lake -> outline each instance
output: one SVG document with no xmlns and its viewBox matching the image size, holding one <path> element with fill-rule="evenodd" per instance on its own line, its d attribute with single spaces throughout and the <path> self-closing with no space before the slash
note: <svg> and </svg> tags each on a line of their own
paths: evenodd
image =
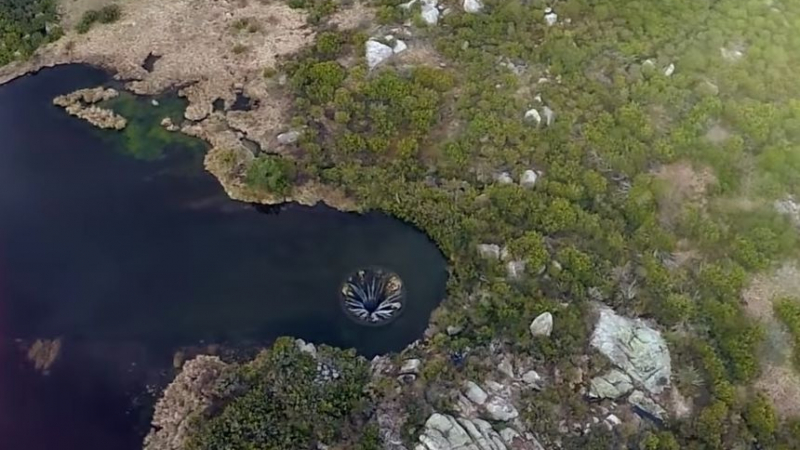
<svg viewBox="0 0 800 450">
<path fill-rule="evenodd" d="M 226 348 L 265 346 L 281 334 L 357 350 L 367 357 L 401 349 L 422 336 L 431 313 L 445 295 L 446 261 L 428 237 L 407 224 L 379 213 L 347 214 L 325 207 L 288 205 L 278 208 L 260 208 L 228 199 L 216 180 L 202 169 L 203 143 L 159 129 L 160 118 L 180 111 L 178 99 L 163 98 L 155 107 L 146 99 L 128 100 L 129 128 L 124 134 L 99 130 L 51 105 L 53 97 L 82 88 L 112 83 L 109 74 L 86 66 L 75 65 L 51 68 L 0 87 L 0 386 L 0 433 L 3 449 L 123 450 L 140 448 L 153 400 L 145 385 L 161 385 L 172 376 L 172 356 L 178 349 L 219 344 Z M 385 268 L 401 277 L 406 298 L 402 314 L 383 327 L 365 327 L 345 316 L 339 293 L 342 284 L 355 269 L 375 266 Z M 37 339 L 63 339 L 61 354 L 46 375 L 34 370 L 21 348 Z"/>
</svg>

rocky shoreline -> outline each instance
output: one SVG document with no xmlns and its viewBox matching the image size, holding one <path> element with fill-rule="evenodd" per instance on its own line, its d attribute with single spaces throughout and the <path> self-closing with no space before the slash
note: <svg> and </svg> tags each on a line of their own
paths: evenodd
<svg viewBox="0 0 800 450">
<path fill-rule="evenodd" d="M 279 82 L 265 82 L 263 70 L 274 68 L 281 58 L 295 53 L 313 41 L 316 32 L 306 26 L 307 12 L 279 3 L 252 2 L 245 6 L 232 2 L 207 2 L 200 6 L 189 0 L 178 0 L 167 6 L 156 0 L 144 0 L 126 5 L 120 21 L 95 28 L 85 35 L 70 31 L 61 39 L 40 49 L 31 59 L 10 64 L 0 68 L 0 85 L 49 67 L 67 64 L 87 64 L 111 71 L 116 79 L 124 82 L 124 88 L 134 94 L 152 96 L 174 89 L 189 103 L 184 113 L 186 123 L 182 126 L 165 122 L 165 128 L 203 139 L 212 146 L 204 166 L 218 178 L 229 197 L 240 201 L 276 204 L 292 201 L 305 205 L 313 205 L 322 202 L 334 208 L 347 211 L 357 210 L 355 203 L 339 190 L 312 182 L 303 183 L 283 198 L 250 189 L 243 184 L 242 170 L 256 155 L 242 143 L 247 140 L 291 159 L 294 144 L 278 137 L 289 131 L 287 114 L 290 104 Z M 110 92 L 97 88 L 60 97 L 53 101 L 69 113 L 101 128 L 123 130 L 127 122 L 122 116 L 94 104 Z M 230 32 L 241 20 L 262 20 L 270 22 L 257 32 L 237 34 Z M 233 170 L 222 170 L 217 157 L 222 153 L 237 156 Z M 238 95 L 246 95 L 254 106 L 245 110 L 231 109 Z M 370 14 L 368 9 L 353 5 L 353 15 Z M 354 27 L 358 21 L 341 20 L 343 27 Z M 156 62 L 148 66 L 145 62 L 153 55 L 159 56 Z M 213 104 L 221 100 L 225 107 L 218 111 Z M 148 24 L 148 32 L 143 34 L 140 24 Z M 244 55 L 233 48 L 248 48 Z"/>
</svg>

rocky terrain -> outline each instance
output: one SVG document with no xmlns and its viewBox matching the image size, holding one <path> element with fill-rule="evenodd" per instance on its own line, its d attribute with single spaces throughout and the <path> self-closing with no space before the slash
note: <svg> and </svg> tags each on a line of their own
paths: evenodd
<svg viewBox="0 0 800 450">
<path fill-rule="evenodd" d="M 64 108 L 67 113 L 82 119 L 101 129 L 123 130 L 127 124 L 127 120 L 112 110 L 100 107 L 94 104 L 117 97 L 119 95 L 118 91 L 110 88 L 106 89 L 99 87 L 97 88 L 79 90 L 75 92 L 59 96 L 53 99 L 53 104 L 60 107 Z"/>
</svg>

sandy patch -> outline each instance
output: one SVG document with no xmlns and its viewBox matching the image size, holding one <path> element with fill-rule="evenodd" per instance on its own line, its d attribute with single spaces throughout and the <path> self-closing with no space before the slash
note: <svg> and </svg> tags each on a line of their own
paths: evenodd
<svg viewBox="0 0 800 450">
<path fill-rule="evenodd" d="M 716 183 L 716 179 L 710 168 L 696 168 L 687 162 L 677 162 L 672 164 L 662 166 L 655 173 L 655 177 L 664 183 L 666 188 L 659 200 L 659 214 L 661 222 L 666 226 L 674 224 L 687 203 L 692 203 L 702 208 L 706 205 L 708 187 Z"/>
<path fill-rule="evenodd" d="M 788 297 L 796 297 L 800 291 L 800 271 L 796 265 L 787 263 L 771 273 L 756 276 L 742 294 L 747 314 L 763 323 L 766 333 L 765 341 L 760 352 L 761 358 L 762 373 L 754 385 L 756 389 L 765 393 L 771 400 L 782 417 L 800 417 L 800 375 L 794 369 L 792 363 L 793 343 L 790 335 L 774 316 L 773 302 L 778 299 Z"/>
</svg>

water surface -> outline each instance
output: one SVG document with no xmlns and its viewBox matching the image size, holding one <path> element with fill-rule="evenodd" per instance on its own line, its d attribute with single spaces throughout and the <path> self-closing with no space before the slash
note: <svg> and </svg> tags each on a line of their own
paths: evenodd
<svg viewBox="0 0 800 450">
<path fill-rule="evenodd" d="M 286 206 L 277 214 L 263 214 L 253 206 L 228 200 L 214 178 L 202 170 L 203 145 L 180 137 L 170 138 L 154 125 L 175 111 L 168 98 L 155 108 L 146 100 L 136 101 L 130 128 L 122 134 L 100 131 L 50 105 L 53 96 L 109 82 L 108 74 L 83 66 L 63 66 L 0 86 L 0 288 L 0 433 L 3 450 L 70 449 L 137 449 L 147 414 L 144 384 L 153 381 L 154 373 L 168 374 L 173 352 L 182 347 L 216 342 L 228 346 L 266 344 L 279 335 L 291 335 L 315 342 L 354 348 L 367 356 L 401 349 L 422 335 L 431 312 L 444 295 L 445 261 L 428 238 L 408 225 L 380 214 L 353 215 L 322 207 Z M 408 298 L 402 316 L 383 328 L 363 327 L 345 317 L 337 294 L 341 283 L 355 268 L 383 266 L 402 277 Z M 61 337 L 65 347 L 48 376 L 35 372 L 19 351 L 20 341 Z"/>
</svg>

